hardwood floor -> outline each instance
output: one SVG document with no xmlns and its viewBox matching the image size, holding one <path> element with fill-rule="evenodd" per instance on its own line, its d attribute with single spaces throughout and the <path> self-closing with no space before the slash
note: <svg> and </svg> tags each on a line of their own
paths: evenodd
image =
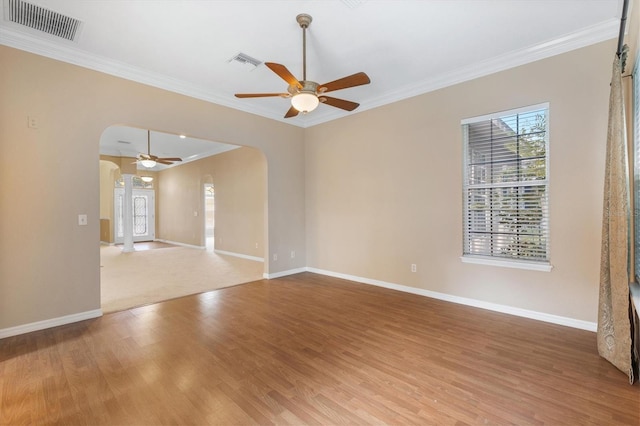
<svg viewBox="0 0 640 426">
<path fill-rule="evenodd" d="M 111 314 L 98 319 L 0 340 L 0 424 L 294 424 L 330 425 L 339 424 L 399 424 L 640 425 L 640 388 L 628 384 L 626 376 L 597 355 L 595 333 L 587 332 L 308 273 L 283 278 L 250 283 Z"/>
</svg>

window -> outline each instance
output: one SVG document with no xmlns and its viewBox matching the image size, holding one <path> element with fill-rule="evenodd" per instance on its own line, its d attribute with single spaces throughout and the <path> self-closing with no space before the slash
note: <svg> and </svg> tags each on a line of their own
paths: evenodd
<svg viewBox="0 0 640 426">
<path fill-rule="evenodd" d="M 463 261 L 550 271 L 549 255 L 548 156 L 548 103 L 516 110 L 463 120 L 462 124 L 464 137 L 464 179 L 463 184 L 464 204 Z"/>
<path fill-rule="evenodd" d="M 132 187 L 135 189 L 153 189 L 153 182 L 151 181 L 147 182 L 143 180 L 140 176 L 132 176 Z M 124 187 L 124 178 L 120 177 L 114 181 L 115 188 L 119 188 Z"/>
</svg>

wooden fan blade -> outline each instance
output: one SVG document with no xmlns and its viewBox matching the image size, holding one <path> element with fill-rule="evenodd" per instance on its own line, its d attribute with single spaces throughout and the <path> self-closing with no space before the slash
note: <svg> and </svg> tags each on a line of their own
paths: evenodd
<svg viewBox="0 0 640 426">
<path fill-rule="evenodd" d="M 290 85 L 302 89 L 302 85 L 290 72 L 284 65 L 269 62 L 265 62 L 265 65 Z"/>
<path fill-rule="evenodd" d="M 259 93 L 261 94 L 253 93 L 248 93 L 246 94 L 236 94 L 234 95 L 238 98 L 248 98 L 269 97 L 286 97 L 284 98 L 291 96 L 287 93 Z"/>
<path fill-rule="evenodd" d="M 369 77 L 364 72 L 360 72 L 325 84 L 319 86 L 318 91 L 320 93 L 324 93 L 337 90 L 353 87 L 370 83 Z"/>
<path fill-rule="evenodd" d="M 156 162 L 157 161 L 167 161 L 178 162 L 182 161 L 182 159 L 177 157 L 172 157 L 174 158 L 157 158 Z"/>
<path fill-rule="evenodd" d="M 289 118 L 297 116 L 299 113 L 299 111 L 292 106 L 287 112 L 284 117 L 285 118 Z"/>
<path fill-rule="evenodd" d="M 162 164 L 168 165 L 172 165 L 173 163 L 173 161 L 169 161 L 164 159 L 157 159 L 156 162 Z"/>
<path fill-rule="evenodd" d="M 352 111 L 357 108 L 360 104 L 353 102 L 349 101 L 331 97 L 321 96 L 320 101 L 328 105 L 349 111 Z"/>
</svg>

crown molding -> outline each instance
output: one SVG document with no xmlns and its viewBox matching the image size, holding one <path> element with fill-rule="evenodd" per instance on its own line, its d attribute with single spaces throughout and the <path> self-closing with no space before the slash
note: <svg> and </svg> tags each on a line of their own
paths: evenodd
<svg viewBox="0 0 640 426">
<path fill-rule="evenodd" d="M 0 26 L 0 44 L 39 55 L 180 94 L 303 128 L 310 127 L 350 115 L 339 111 L 328 111 L 307 116 L 286 119 L 259 105 L 252 105 L 221 96 L 208 88 L 195 85 L 189 82 L 82 51 L 77 48 Z M 393 92 L 368 100 L 358 108 L 357 113 L 481 77 L 560 54 L 617 37 L 619 26 L 619 19 L 611 19 L 598 24 L 570 34 L 516 51 L 485 60 L 424 81 L 407 85 Z"/>
<path fill-rule="evenodd" d="M 358 113 L 443 88 L 482 77 L 522 65 L 551 57 L 617 37 L 619 29 L 619 19 L 611 19 L 579 31 L 523 49 L 515 51 L 479 62 L 424 81 L 407 85 L 395 91 L 379 97 L 367 100 L 365 104 L 360 106 L 356 112 Z M 307 127 L 312 126 L 333 120 L 335 117 L 317 116 L 306 122 Z"/>
<path fill-rule="evenodd" d="M 35 54 L 125 79 L 224 106 L 279 121 L 285 122 L 283 117 L 275 115 L 265 108 L 253 107 L 247 107 L 247 104 L 225 98 L 205 87 L 200 86 L 162 74 L 151 71 L 122 62 L 89 53 L 78 49 L 71 45 L 62 44 L 43 38 L 34 36 L 26 32 L 16 31 L 9 28 L 0 26 L 0 44 Z M 302 125 L 288 120 L 287 119 L 286 124 Z"/>
</svg>

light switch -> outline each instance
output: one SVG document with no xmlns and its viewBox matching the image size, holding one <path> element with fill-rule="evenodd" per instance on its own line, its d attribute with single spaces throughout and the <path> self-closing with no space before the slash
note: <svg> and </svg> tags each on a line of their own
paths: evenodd
<svg viewBox="0 0 640 426">
<path fill-rule="evenodd" d="M 37 117 L 33 116 L 28 116 L 28 123 L 27 121 L 28 128 L 34 129 L 38 129 L 38 122 Z"/>
<path fill-rule="evenodd" d="M 85 214 L 79 214 L 78 217 L 78 225 L 83 226 L 87 225 L 87 215 Z"/>
</svg>

